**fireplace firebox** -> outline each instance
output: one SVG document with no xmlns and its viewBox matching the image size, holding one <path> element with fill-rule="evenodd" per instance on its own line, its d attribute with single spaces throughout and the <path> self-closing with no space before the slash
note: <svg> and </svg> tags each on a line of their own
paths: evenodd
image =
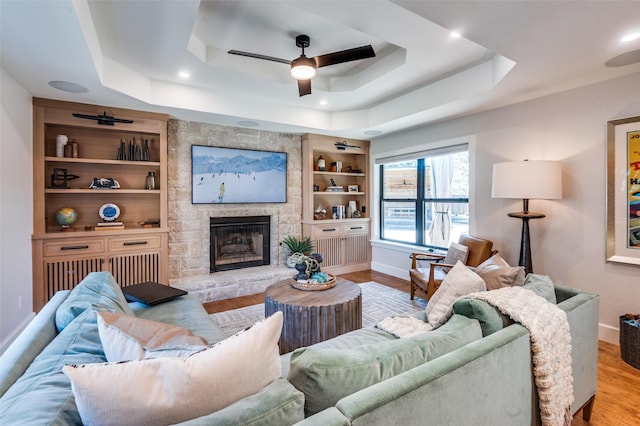
<svg viewBox="0 0 640 426">
<path fill-rule="evenodd" d="M 270 264 L 270 216 L 249 216 L 247 217 L 234 217 L 210 218 L 210 272 L 215 272 Z"/>
</svg>

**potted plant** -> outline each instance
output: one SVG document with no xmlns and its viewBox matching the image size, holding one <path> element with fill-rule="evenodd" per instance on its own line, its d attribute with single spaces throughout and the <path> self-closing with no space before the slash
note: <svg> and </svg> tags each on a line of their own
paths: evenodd
<svg viewBox="0 0 640 426">
<path fill-rule="evenodd" d="M 296 263 L 299 263 L 300 257 L 308 254 L 314 249 L 314 244 L 309 237 L 298 237 L 290 235 L 283 239 L 282 243 L 289 249 L 290 253 L 289 257 L 287 259 L 287 266 L 294 268 Z"/>
</svg>

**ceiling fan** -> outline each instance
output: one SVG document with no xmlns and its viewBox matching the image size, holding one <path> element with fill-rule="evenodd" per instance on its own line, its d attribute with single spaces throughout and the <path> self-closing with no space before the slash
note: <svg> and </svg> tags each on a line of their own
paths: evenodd
<svg viewBox="0 0 640 426">
<path fill-rule="evenodd" d="M 375 53 L 371 45 L 367 45 L 363 46 L 309 58 L 305 55 L 304 49 L 309 47 L 310 43 L 310 38 L 306 35 L 298 35 L 296 38 L 296 46 L 302 48 L 302 54 L 297 59 L 291 60 L 287 60 L 259 54 L 235 50 L 229 50 L 228 53 L 231 54 L 272 61 L 287 64 L 291 66 L 291 76 L 298 81 L 299 94 L 301 97 L 305 95 L 311 94 L 311 80 L 316 74 L 316 69 L 322 67 L 374 57 Z"/>
</svg>

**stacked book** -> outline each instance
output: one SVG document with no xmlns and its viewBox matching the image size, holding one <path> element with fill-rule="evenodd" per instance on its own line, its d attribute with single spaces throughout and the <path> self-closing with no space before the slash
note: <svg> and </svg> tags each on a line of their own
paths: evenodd
<svg viewBox="0 0 640 426">
<path fill-rule="evenodd" d="M 118 230 L 125 229 L 124 223 L 122 222 L 118 222 L 114 221 L 112 222 L 103 222 L 97 223 L 95 230 Z"/>
<path fill-rule="evenodd" d="M 335 205 L 337 206 L 332 206 L 332 215 L 333 219 L 345 219 L 346 217 L 346 210 L 344 205 Z"/>
</svg>

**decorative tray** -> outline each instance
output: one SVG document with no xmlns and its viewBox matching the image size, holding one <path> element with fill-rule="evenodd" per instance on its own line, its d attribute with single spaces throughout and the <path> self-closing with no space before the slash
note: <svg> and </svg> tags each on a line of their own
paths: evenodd
<svg viewBox="0 0 640 426">
<path fill-rule="evenodd" d="M 309 291 L 317 291 L 326 290 L 332 288 L 336 285 L 336 279 L 334 275 L 326 274 L 330 277 L 329 281 L 322 283 L 317 283 L 301 282 L 296 280 L 295 277 L 290 279 L 290 284 L 295 288 L 300 290 Z"/>
</svg>

